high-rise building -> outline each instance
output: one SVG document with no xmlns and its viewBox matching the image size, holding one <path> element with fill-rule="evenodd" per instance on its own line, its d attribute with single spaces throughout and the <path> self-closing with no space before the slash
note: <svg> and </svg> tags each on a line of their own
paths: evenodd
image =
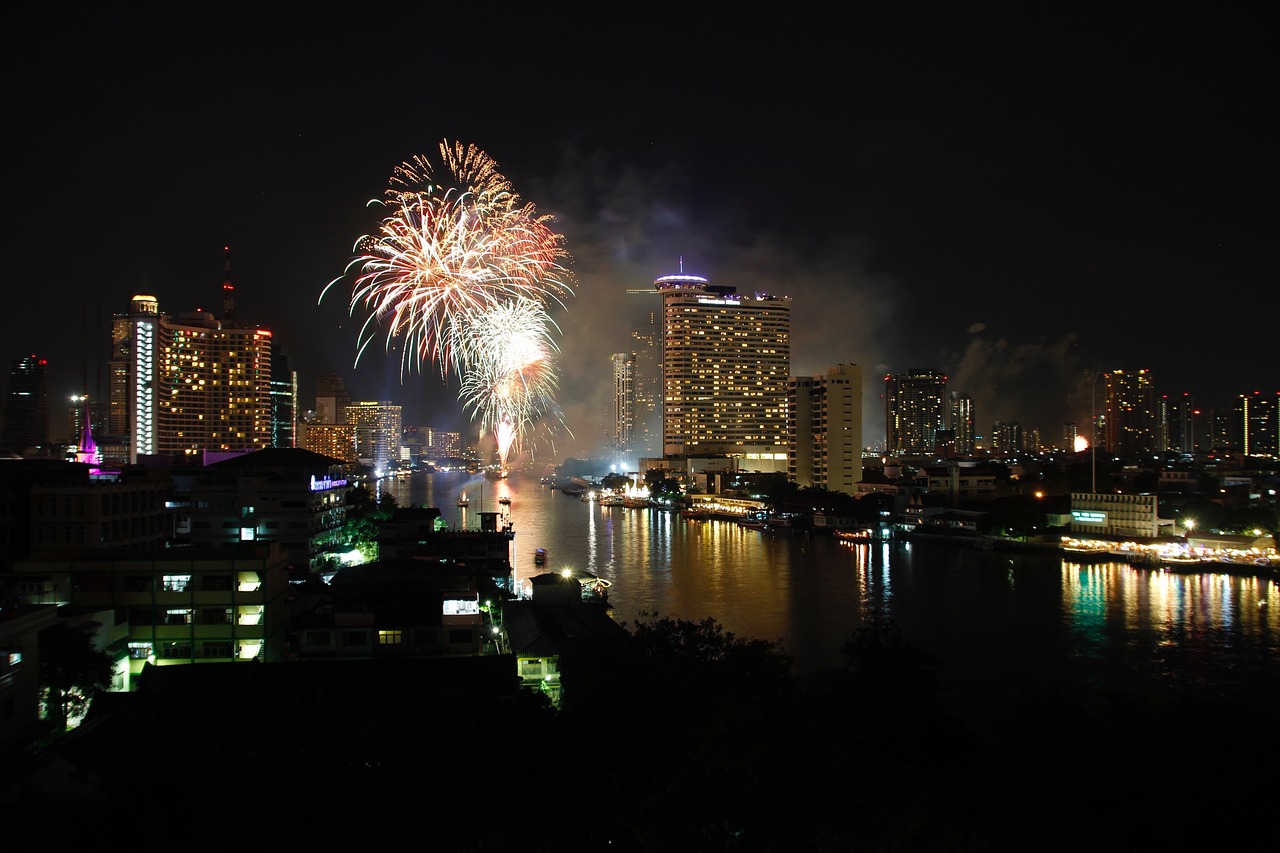
<svg viewBox="0 0 1280 853">
<path fill-rule="evenodd" d="M 376 470 L 385 472 L 399 462 L 400 454 L 399 449 L 402 430 L 402 406 L 386 401 L 355 401 L 346 407 L 347 422 L 356 427 L 356 452 L 359 459 Z"/>
<path fill-rule="evenodd" d="M 1008 422 L 998 421 L 992 425 L 990 446 L 993 451 L 1000 453 L 1014 453 L 1023 451 L 1025 448 L 1022 428 L 1020 422 L 1012 421 Z"/>
<path fill-rule="evenodd" d="M 1121 456 L 1132 456 L 1156 452 L 1158 440 L 1156 395 L 1151 371 L 1146 369 L 1131 371 L 1117 369 L 1106 373 L 1106 439 L 1105 446 L 1108 452 Z"/>
<path fill-rule="evenodd" d="M 350 397 L 346 390 L 341 376 L 335 372 L 319 376 L 316 381 L 315 411 L 317 420 L 322 423 L 347 424 L 346 408 L 350 403 Z"/>
<path fill-rule="evenodd" d="M 334 424 L 314 422 L 299 425 L 300 435 L 300 445 L 303 449 L 351 464 L 359 462 L 356 452 L 356 427 L 351 424 Z"/>
<path fill-rule="evenodd" d="M 234 451 L 263 449 L 271 445 L 271 332 L 261 328 L 227 325 L 205 311 L 185 312 L 174 319 L 162 313 L 155 297 L 139 294 L 132 299 L 129 315 L 112 318 L 113 356 L 111 367 L 111 413 L 125 412 L 130 463 L 148 455 L 193 455 L 206 451 Z"/>
<path fill-rule="evenodd" d="M 634 353 L 614 353 L 611 358 L 613 373 L 612 435 L 611 442 L 614 454 L 622 460 L 628 459 L 632 456 L 634 434 L 636 419 L 636 402 L 635 395 L 637 360 Z"/>
<path fill-rule="evenodd" d="M 462 445 L 461 432 L 441 430 L 431 426 L 422 427 L 426 437 L 423 442 L 423 455 L 432 463 L 455 461 L 462 457 Z"/>
<path fill-rule="evenodd" d="M 787 397 L 790 374 L 790 298 L 762 294 L 743 296 L 734 287 L 711 285 L 706 278 L 681 274 L 658 278 L 654 284 L 662 299 L 662 413 L 663 455 L 668 458 L 763 455 L 785 466 L 788 453 Z"/>
<path fill-rule="evenodd" d="M 949 391 L 948 426 L 952 433 L 954 441 L 954 453 L 961 455 L 973 455 L 976 449 L 976 434 L 973 402 L 969 395 L 961 392 Z"/>
<path fill-rule="evenodd" d="M 4 404 L 2 452 L 20 455 L 28 449 L 47 444 L 49 440 L 49 410 L 47 360 L 34 355 L 12 361 Z"/>
<path fill-rule="evenodd" d="M 898 457 L 926 457 L 934 455 L 936 448 L 936 433 L 945 428 L 947 394 L 946 389 L 947 376 L 938 371 L 913 369 L 903 374 L 890 374 L 885 376 L 886 453 Z"/>
<path fill-rule="evenodd" d="M 1068 451 L 1073 451 L 1077 450 L 1078 426 L 1077 422 L 1068 422 L 1063 424 L 1062 429 L 1062 447 Z"/>
<path fill-rule="evenodd" d="M 298 377 L 287 354 L 281 346 L 273 342 L 271 346 L 272 357 L 270 386 L 271 402 L 271 426 L 270 431 L 271 447 L 288 448 L 297 446 L 298 422 Z"/>
<path fill-rule="evenodd" d="M 1190 394 L 1185 393 L 1180 396 L 1171 398 L 1166 395 L 1161 396 L 1161 407 L 1164 441 L 1163 449 L 1183 453 L 1192 453 L 1196 448 L 1196 411 L 1194 401 Z"/>
<path fill-rule="evenodd" d="M 792 377 L 789 383 L 790 440 L 788 474 L 790 479 L 800 485 L 853 494 L 862 477 L 862 370 L 857 364 L 841 364 L 831 367 L 824 376 Z"/>
<path fill-rule="evenodd" d="M 1242 453 L 1246 456 L 1280 459 L 1280 423 L 1278 419 L 1280 399 L 1280 393 L 1266 394 L 1256 391 L 1251 393 L 1238 395 L 1235 405 L 1235 419 L 1239 425 Z"/>
<path fill-rule="evenodd" d="M 633 383 L 634 411 L 631 446 L 636 455 L 641 458 L 658 456 L 661 452 L 662 419 L 661 414 L 661 358 L 662 334 L 661 295 L 653 288 L 626 289 L 626 301 L 629 317 L 630 352 L 635 358 L 635 375 Z"/>
<path fill-rule="evenodd" d="M 257 450 L 270 447 L 273 441 L 272 332 L 245 323 L 237 316 L 230 274 L 229 249 L 224 249 L 226 274 L 222 287 L 222 319 L 205 310 L 181 313 L 175 318 L 161 312 L 157 297 L 141 293 L 132 298 L 129 312 L 112 316 L 108 412 L 109 433 L 126 448 L 128 463 L 148 455 L 182 456 L 221 451 L 226 452 Z"/>
</svg>

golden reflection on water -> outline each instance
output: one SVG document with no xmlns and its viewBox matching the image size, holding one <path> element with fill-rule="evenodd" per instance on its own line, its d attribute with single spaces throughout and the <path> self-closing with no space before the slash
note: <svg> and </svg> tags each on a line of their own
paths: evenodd
<svg viewBox="0 0 1280 853">
<path fill-rule="evenodd" d="M 400 505 L 438 506 L 449 523 L 478 527 L 480 506 L 493 511 L 500 496 L 511 499 L 505 511 L 513 526 L 512 563 L 518 579 L 567 568 L 606 578 L 615 619 L 628 623 L 646 612 L 698 621 L 710 617 L 739 637 L 781 641 L 789 654 L 818 668 L 842 664 L 839 645 L 873 613 L 882 613 L 903 624 L 913 637 L 939 653 L 976 660 L 1024 652 L 1104 660 L 1123 653 L 1143 661 L 1164 655 L 1154 666 L 1174 670 L 1183 658 L 1245 650 L 1255 659 L 1275 659 L 1280 636 L 1280 589 L 1274 581 L 1218 574 L 1178 574 L 1116 563 L 1082 564 L 1043 554 L 996 553 L 949 546 L 922 547 L 890 542 L 846 543 L 828 536 L 772 533 L 744 528 L 731 521 L 687 520 L 674 513 L 601 505 L 550 489 L 528 474 L 501 481 L 452 474 L 414 477 L 388 486 Z M 464 514 L 456 509 L 456 496 L 465 489 L 472 505 Z M 533 566 L 534 549 L 548 549 L 546 569 Z M 1039 662 L 1019 660 L 1020 671 L 1040 669 Z"/>
<path fill-rule="evenodd" d="M 1280 587 L 1270 579 L 1214 573 L 1180 573 L 1132 567 L 1123 563 L 1083 564 L 1063 561 L 1062 572 L 1063 585 L 1062 612 L 1069 626 L 1087 636 L 1090 632 L 1108 630 L 1155 632 L 1162 643 L 1178 643 L 1211 636 L 1219 638 L 1241 632 L 1248 634 L 1280 630 Z"/>
</svg>

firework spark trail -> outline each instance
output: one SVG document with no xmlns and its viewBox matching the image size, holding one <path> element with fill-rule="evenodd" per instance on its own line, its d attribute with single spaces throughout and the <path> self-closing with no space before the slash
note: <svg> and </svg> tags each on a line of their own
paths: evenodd
<svg viewBox="0 0 1280 853">
<path fill-rule="evenodd" d="M 539 215 L 534 205 L 522 200 L 491 158 L 475 146 L 445 141 L 440 144 L 441 172 L 422 154 L 397 166 L 379 203 L 388 209 L 376 234 L 362 236 L 343 276 L 323 288 L 321 300 L 335 283 L 354 273 L 349 311 L 362 308 L 369 313 L 357 336 L 357 363 L 383 328 L 388 352 L 397 338 L 402 342 L 401 375 L 434 361 L 445 378 L 454 373 L 463 385 L 459 396 L 475 421 L 498 439 L 505 467 L 506 451 L 519 446 L 521 437 L 542 415 L 555 410 L 553 395 L 558 382 L 551 356 L 557 350 L 550 334 L 555 327 L 545 308 L 573 294 L 562 237 L 552 227 L 553 217 Z"/>
<path fill-rule="evenodd" d="M 464 354 L 464 379 L 459 396 L 474 420 L 480 421 L 482 431 L 493 434 L 498 443 L 501 463 L 505 469 L 510 451 L 519 449 L 521 436 L 527 433 L 539 419 L 554 410 L 554 393 L 559 383 L 552 357 L 557 350 L 550 331 L 555 325 L 541 303 L 528 300 L 515 300 L 468 316 L 462 327 L 468 339 L 455 342 L 454 350 Z"/>
</svg>

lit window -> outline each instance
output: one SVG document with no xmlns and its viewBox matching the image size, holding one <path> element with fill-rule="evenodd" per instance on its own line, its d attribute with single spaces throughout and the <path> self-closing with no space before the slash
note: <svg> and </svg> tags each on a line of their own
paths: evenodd
<svg viewBox="0 0 1280 853">
<path fill-rule="evenodd" d="M 378 630 L 378 641 L 380 645 L 389 645 L 400 644 L 402 641 L 402 632 L 399 630 Z"/>
<path fill-rule="evenodd" d="M 185 591 L 190 583 L 192 575 L 186 574 L 184 575 L 163 575 L 163 591 Z"/>
</svg>

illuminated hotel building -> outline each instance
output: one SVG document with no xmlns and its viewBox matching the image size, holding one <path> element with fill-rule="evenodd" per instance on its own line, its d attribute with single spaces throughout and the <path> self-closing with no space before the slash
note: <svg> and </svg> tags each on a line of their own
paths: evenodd
<svg viewBox="0 0 1280 853">
<path fill-rule="evenodd" d="M 926 457 L 935 455 L 937 433 L 945 427 L 947 393 L 946 389 L 947 375 L 927 370 L 911 370 L 904 374 L 885 375 L 885 389 L 886 453 L 896 457 Z"/>
<path fill-rule="evenodd" d="M 1159 445 L 1156 397 L 1151 371 L 1145 369 L 1134 371 L 1118 369 L 1106 373 L 1106 397 L 1105 446 L 1108 452 L 1123 456 L 1130 456 L 1155 452 L 1164 448 Z"/>
<path fill-rule="evenodd" d="M 347 422 L 355 427 L 355 450 L 358 458 L 378 471 L 385 472 L 392 463 L 398 463 L 400 456 L 400 444 L 403 427 L 402 406 L 388 402 L 356 401 L 347 405 L 345 410 Z"/>
<path fill-rule="evenodd" d="M 711 285 L 706 278 L 681 274 L 658 278 L 654 284 L 662 299 L 662 420 L 663 454 L 667 459 L 708 456 L 765 456 L 786 466 L 789 445 L 787 403 L 790 366 L 790 298 L 759 294 L 744 297 L 733 287 Z"/>
<path fill-rule="evenodd" d="M 356 463 L 358 459 L 356 452 L 356 426 L 349 424 L 313 423 L 299 425 L 301 433 L 301 448 L 348 463 Z"/>
<path fill-rule="evenodd" d="M 853 494 L 862 478 L 862 371 L 857 364 L 841 364 L 830 368 L 825 376 L 791 377 L 790 385 L 791 440 L 788 471 L 789 479 L 800 485 Z"/>
<path fill-rule="evenodd" d="M 270 448 L 272 439 L 272 362 L 271 331 L 231 325 L 204 311 L 183 313 L 175 320 L 162 313 L 154 295 L 133 296 L 128 317 L 114 317 L 109 410 L 112 428 L 123 425 L 129 440 L 129 463 L 150 455 L 196 455 L 208 451 L 243 451 Z"/>
</svg>

